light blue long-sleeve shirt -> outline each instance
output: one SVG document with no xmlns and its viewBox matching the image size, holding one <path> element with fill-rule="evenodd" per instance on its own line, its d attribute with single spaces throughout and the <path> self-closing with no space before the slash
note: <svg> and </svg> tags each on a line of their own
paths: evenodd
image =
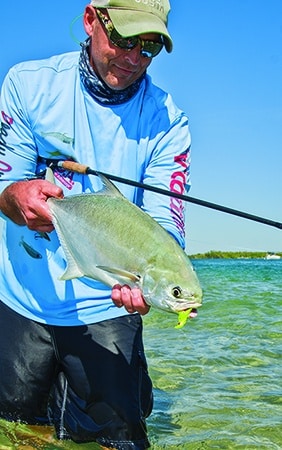
<svg viewBox="0 0 282 450">
<path fill-rule="evenodd" d="M 79 51 L 52 57 L 46 60 L 25 62 L 12 67 L 4 81 L 1 92 L 0 109 L 1 126 L 0 131 L 0 191 L 13 181 L 34 177 L 44 166 L 40 159 L 74 159 L 96 170 L 143 182 L 179 193 L 185 193 L 189 187 L 190 139 L 187 116 L 178 109 L 169 95 L 154 85 L 147 74 L 138 92 L 128 101 L 120 105 L 103 105 L 94 100 L 85 89 L 80 80 L 78 67 Z M 56 325 L 81 325 L 125 315 L 126 310 L 115 307 L 110 297 L 111 291 L 108 287 L 94 280 L 83 278 L 65 281 L 58 280 L 67 265 L 55 231 L 49 234 L 49 240 L 23 226 L 18 226 L 2 214 L 0 220 L 2 238 L 0 246 L 0 270 L 1 300 L 14 310 L 24 316 L 40 322 Z M 180 200 L 160 195 L 119 183 L 118 188 L 131 201 L 141 207 L 164 227 L 184 248 L 184 206 Z M 75 174 L 62 170 L 55 173 L 57 185 L 63 188 L 65 196 L 77 193 L 95 191 L 98 187 L 97 177 Z"/>
</svg>

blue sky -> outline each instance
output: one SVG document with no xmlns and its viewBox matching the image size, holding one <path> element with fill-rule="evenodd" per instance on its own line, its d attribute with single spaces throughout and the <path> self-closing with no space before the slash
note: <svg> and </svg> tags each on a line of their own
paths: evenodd
<svg viewBox="0 0 282 450">
<path fill-rule="evenodd" d="M 161 53 L 153 62 L 149 71 L 156 83 L 172 94 L 176 102 L 189 116 L 192 139 L 192 183 L 191 196 L 278 221 L 282 222 L 282 57 L 282 0 L 272 0 L 171 0 L 170 31 L 174 41 L 174 50 L 172 54 Z M 20 61 L 45 57 L 58 53 L 80 49 L 74 37 L 79 41 L 85 38 L 80 16 L 83 12 L 86 1 L 48 2 L 43 5 L 33 0 L 12 5 L 8 2 L 2 2 L 0 19 L 1 45 L 0 84 L 11 65 Z M 188 203 L 187 220 L 187 252 L 192 253 L 213 250 L 282 251 L 282 230 L 260 224 Z"/>
</svg>

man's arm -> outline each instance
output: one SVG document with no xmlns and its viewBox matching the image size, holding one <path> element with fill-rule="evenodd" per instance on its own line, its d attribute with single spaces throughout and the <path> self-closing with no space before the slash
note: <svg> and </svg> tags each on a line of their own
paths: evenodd
<svg viewBox="0 0 282 450">
<path fill-rule="evenodd" d="M 45 180 L 32 180 L 30 181 L 18 181 L 11 184 L 5 188 L 0 196 L 0 209 L 4 215 L 8 217 L 14 222 L 19 225 L 26 225 L 29 229 L 44 232 L 51 232 L 54 228 L 48 206 L 46 202 L 49 197 L 63 198 L 63 192 L 61 188 Z"/>
</svg>

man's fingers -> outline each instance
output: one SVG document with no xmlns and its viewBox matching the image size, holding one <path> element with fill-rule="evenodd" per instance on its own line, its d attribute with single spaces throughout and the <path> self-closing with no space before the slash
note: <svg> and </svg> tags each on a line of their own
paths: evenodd
<svg viewBox="0 0 282 450">
<path fill-rule="evenodd" d="M 136 311 L 137 311 L 142 315 L 144 315 L 148 313 L 150 309 L 150 306 L 146 304 L 145 300 L 140 289 L 138 288 L 132 288 L 131 292 L 132 304 Z"/>
<path fill-rule="evenodd" d="M 144 298 L 140 289 L 136 287 L 137 288 L 131 288 L 127 285 L 122 285 L 117 284 L 112 288 L 112 292 L 111 297 L 116 306 L 120 307 L 124 306 L 126 310 L 130 313 L 138 312 L 142 315 L 147 314 L 150 308 L 145 302 Z"/>
<path fill-rule="evenodd" d="M 117 307 L 122 307 L 123 305 L 121 297 L 121 285 L 118 284 L 113 286 L 111 294 L 111 297 L 114 303 Z"/>
</svg>

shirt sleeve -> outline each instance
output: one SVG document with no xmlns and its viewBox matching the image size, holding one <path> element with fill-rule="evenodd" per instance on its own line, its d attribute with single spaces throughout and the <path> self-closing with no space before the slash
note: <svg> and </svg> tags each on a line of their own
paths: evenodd
<svg viewBox="0 0 282 450">
<path fill-rule="evenodd" d="M 25 90 L 24 86 L 21 86 L 21 82 L 20 77 L 17 71 L 17 66 L 14 66 L 8 73 L 2 85 L 0 101 L 0 117 L 1 121 L 0 136 L 0 190 L 2 191 L 9 183 L 34 176 L 36 168 L 37 158 L 37 150 L 32 131 L 32 125 L 26 112 L 25 103 L 21 95 Z"/>
<path fill-rule="evenodd" d="M 152 186 L 180 194 L 186 194 L 190 187 L 190 149 L 191 141 L 187 116 L 183 113 L 179 113 L 172 123 L 169 129 L 160 138 L 157 143 L 151 156 L 150 161 L 144 173 L 143 182 Z M 185 203 L 183 200 L 144 190 L 143 195 L 143 203 L 142 208 L 149 214 L 174 237 L 181 246 L 185 249 Z"/>
</svg>

